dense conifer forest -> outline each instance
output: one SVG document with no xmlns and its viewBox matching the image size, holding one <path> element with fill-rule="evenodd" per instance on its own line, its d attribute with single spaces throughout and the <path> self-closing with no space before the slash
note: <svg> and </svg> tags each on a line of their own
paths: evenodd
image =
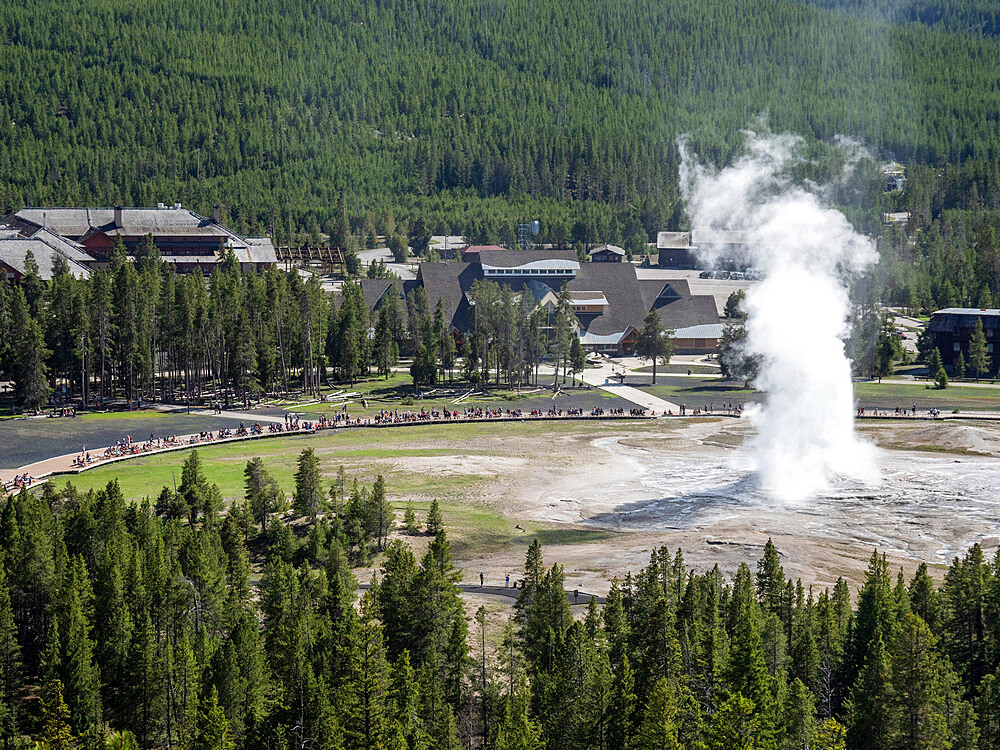
<svg viewBox="0 0 1000 750">
<path fill-rule="evenodd" d="M 543 241 L 576 237 L 624 241 L 685 223 L 676 184 L 678 134 L 688 133 L 698 153 L 721 164 L 739 147 L 739 132 L 764 113 L 775 130 L 791 130 L 819 142 L 844 133 L 861 139 L 881 158 L 937 167 L 975 165 L 978 195 L 995 201 L 1000 143 L 995 4 L 979 0 L 911 3 L 845 0 L 753 0 L 744 3 L 616 0 L 562 3 L 551 0 L 396 0 L 298 3 L 285 0 L 153 3 L 104 0 L 40 1 L 0 7 L 0 205 L 148 205 L 176 199 L 204 211 L 223 203 L 235 228 L 256 231 L 330 229 L 340 193 L 346 193 L 355 225 L 369 219 L 383 235 L 420 214 L 439 232 L 451 228 L 478 239 L 509 239 L 515 221 L 538 215 L 543 221 Z M 877 225 L 880 206 L 868 208 Z"/>
<path fill-rule="evenodd" d="M 398 531 L 388 488 L 380 476 L 370 488 L 345 477 L 323 482 L 317 458 L 308 448 L 299 457 L 293 496 L 287 500 L 259 458 L 245 464 L 245 495 L 222 511 L 221 493 L 205 479 L 197 451 L 185 459 L 178 487 L 164 487 L 154 502 L 126 503 L 116 483 L 86 494 L 52 485 L 6 498 L 0 510 L 0 731 L 4 747 L 18 748 L 29 737 L 57 748 L 119 747 L 231 750 L 235 748 L 681 748 L 685 750 L 891 748 L 990 750 L 1000 747 L 1000 555 L 990 561 L 978 544 L 953 562 L 938 583 L 923 564 L 909 577 L 889 569 L 884 556 L 873 551 L 861 589 L 853 592 L 844 580 L 822 589 L 785 577 L 778 550 L 769 541 L 760 560 L 740 565 L 734 574 L 688 568 L 680 551 L 653 550 L 648 566 L 614 581 L 606 602 L 571 611 L 561 567 L 545 565 L 537 540 L 527 547 L 519 596 L 509 620 L 487 633 L 483 612 L 466 612 L 459 594 L 446 523 L 436 502 L 422 521 L 408 510 Z M 378 575 L 360 594 L 352 568 L 373 563 Z M 420 536 L 423 555 L 410 548 Z"/>
</svg>

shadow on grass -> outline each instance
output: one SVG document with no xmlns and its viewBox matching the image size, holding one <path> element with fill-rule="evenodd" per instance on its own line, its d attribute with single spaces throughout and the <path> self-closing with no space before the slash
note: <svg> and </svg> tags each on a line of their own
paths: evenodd
<svg viewBox="0 0 1000 750">
<path fill-rule="evenodd" d="M 525 533 L 524 536 L 530 538 L 537 538 L 541 545 L 583 544 L 604 540 L 614 536 L 615 532 L 599 529 L 573 528 L 551 528 L 547 529 L 539 529 L 532 533 Z"/>
</svg>

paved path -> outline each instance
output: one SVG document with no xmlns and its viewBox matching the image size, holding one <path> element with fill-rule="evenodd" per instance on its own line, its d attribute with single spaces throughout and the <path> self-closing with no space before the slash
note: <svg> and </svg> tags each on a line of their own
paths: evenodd
<svg viewBox="0 0 1000 750">
<path fill-rule="evenodd" d="M 190 413 L 197 415 L 239 420 L 249 425 L 255 422 L 279 424 L 284 424 L 286 420 L 283 416 L 266 415 L 254 412 L 245 412 L 229 410 L 224 410 L 217 412 L 213 410 L 195 410 Z"/>
<path fill-rule="evenodd" d="M 81 455 L 77 452 L 52 457 L 17 468 L 0 470 L 0 483 L 5 484 L 26 473 L 37 481 L 55 474 L 73 474 L 125 460 L 175 451 L 240 441 L 296 435 L 311 434 L 316 430 L 303 428 L 298 430 L 283 432 L 269 432 L 201 441 L 198 434 L 177 436 L 175 443 L 151 450 L 114 456 L 94 461 L 84 466 L 78 466 L 74 464 L 75 459 Z M 92 457 L 102 455 L 109 448 L 103 447 L 89 451 Z"/>
<path fill-rule="evenodd" d="M 618 364 L 607 360 L 599 367 L 593 368 L 589 367 L 576 375 L 576 379 L 593 386 L 598 387 L 621 398 L 660 415 L 667 413 L 679 414 L 681 409 L 678 405 L 660 398 L 640 389 L 615 382 L 614 375 L 623 370 L 630 371 L 629 364 Z M 552 373 L 551 366 L 540 370 L 548 374 Z"/>
</svg>

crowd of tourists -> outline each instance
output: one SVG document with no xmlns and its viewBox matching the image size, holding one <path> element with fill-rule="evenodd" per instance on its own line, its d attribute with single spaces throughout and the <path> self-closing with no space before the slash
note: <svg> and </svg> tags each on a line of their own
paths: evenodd
<svg viewBox="0 0 1000 750">
<path fill-rule="evenodd" d="M 2 484 L 3 494 L 10 492 L 19 492 L 22 488 L 31 487 L 36 480 L 29 473 L 25 472 L 24 474 L 15 475 L 12 479 Z"/>
<path fill-rule="evenodd" d="M 863 406 L 858 407 L 856 413 L 858 417 L 917 417 L 917 407 L 913 403 L 910 408 L 896 406 L 892 411 L 886 408 L 881 409 L 877 407 L 869 409 Z M 927 410 L 926 415 L 932 417 L 936 417 L 940 415 L 940 409 L 932 408 Z"/>
</svg>

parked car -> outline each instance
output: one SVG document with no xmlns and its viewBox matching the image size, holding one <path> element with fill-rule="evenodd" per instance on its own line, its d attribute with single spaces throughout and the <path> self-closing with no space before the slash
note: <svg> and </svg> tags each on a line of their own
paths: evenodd
<svg viewBox="0 0 1000 750">
<path fill-rule="evenodd" d="M 723 280 L 728 280 L 730 277 L 730 272 L 721 270 L 715 272 L 713 278 Z"/>
<path fill-rule="evenodd" d="M 741 272 L 733 272 L 728 276 L 732 280 L 745 280 L 745 274 Z"/>
<path fill-rule="evenodd" d="M 700 279 L 709 279 L 713 278 L 713 272 L 709 270 L 705 270 L 700 273 L 699 276 Z"/>
</svg>

